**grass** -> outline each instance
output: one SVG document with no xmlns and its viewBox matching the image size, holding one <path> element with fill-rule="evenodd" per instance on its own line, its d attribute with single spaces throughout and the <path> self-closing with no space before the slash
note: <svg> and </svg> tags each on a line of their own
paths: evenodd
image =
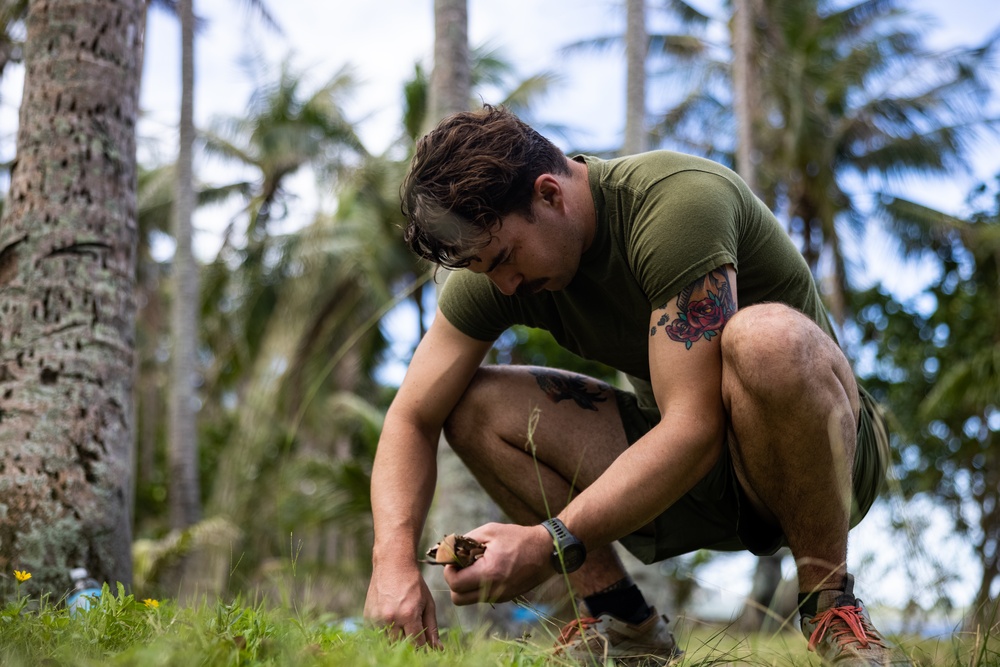
<svg viewBox="0 0 1000 667">
<path fill-rule="evenodd" d="M 0 609 L 0 664 L 11 667 L 213 666 L 389 666 L 423 666 L 506 665 L 514 667 L 567 666 L 571 663 L 552 657 L 548 650 L 558 630 L 553 623 L 537 626 L 530 637 L 506 639 L 486 636 L 485 632 L 448 630 L 443 633 L 444 651 L 422 651 L 407 643 L 390 643 L 384 634 L 322 613 L 299 613 L 289 606 L 239 600 L 181 607 L 170 601 L 137 600 L 120 588 L 114 596 L 106 587 L 101 599 L 92 609 L 71 615 L 62 602 L 19 596 Z M 676 626 L 677 637 L 687 653 L 684 666 L 735 665 L 820 665 L 816 657 L 805 650 L 805 641 L 794 632 L 773 636 L 743 636 L 723 628 L 703 626 L 681 619 Z M 982 667 L 1000 664 L 1000 635 L 970 634 L 902 643 L 917 665 Z"/>
</svg>

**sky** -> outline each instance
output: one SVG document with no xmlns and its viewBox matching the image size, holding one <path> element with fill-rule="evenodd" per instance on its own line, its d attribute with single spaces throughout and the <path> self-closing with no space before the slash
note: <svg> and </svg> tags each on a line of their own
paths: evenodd
<svg viewBox="0 0 1000 667">
<path fill-rule="evenodd" d="M 267 2 L 282 30 L 280 35 L 266 28 L 241 0 L 195 0 L 197 11 L 206 22 L 197 44 L 196 122 L 205 127 L 215 118 L 242 113 L 255 80 L 264 75 L 246 63 L 263 60 L 275 64 L 286 58 L 318 83 L 327 79 L 344 66 L 350 66 L 360 84 L 347 112 L 357 121 L 368 150 L 380 153 L 398 133 L 403 82 L 411 76 L 417 61 L 430 71 L 433 39 L 433 0 L 284 0 Z M 611 148 L 620 144 L 624 118 L 624 57 L 616 52 L 561 54 L 561 47 L 575 41 L 624 31 L 620 0 L 469 0 L 470 43 L 497 47 L 523 77 L 545 70 L 559 70 L 563 79 L 542 102 L 536 119 L 570 126 L 575 144 Z M 147 33 L 145 73 L 141 101 L 144 112 L 140 133 L 167 139 L 158 157 L 171 160 L 177 114 L 179 81 L 177 47 L 180 32 L 176 20 L 160 11 L 152 11 Z M 927 17 L 927 42 L 937 48 L 975 44 L 1000 27 L 1000 7 L 992 0 L 909 0 L 905 6 Z M 907 194 L 921 202 L 955 214 L 965 213 L 964 200 L 972 185 L 1000 171 L 1000 152 L 995 141 L 973 152 L 969 173 L 957 173 L 948 178 L 910 181 Z M 892 254 L 892 242 L 875 232 L 861 242 L 873 259 L 864 266 L 870 281 L 879 279 L 903 297 L 915 293 L 926 275 L 926 267 L 882 266 L 881 258 Z M 228 222 L 234 211 L 204 210 L 196 215 L 198 249 L 205 260 L 214 255 L 220 231 Z M 298 173 L 292 186 L 304 195 L 292 208 L 286 224 L 293 227 L 309 221 L 319 204 L 311 172 Z M 197 167 L 200 176 L 210 181 L 224 173 L 219 164 L 201 162 Z M 692 0 L 695 5 L 711 15 L 721 17 L 718 0 Z"/>
<path fill-rule="evenodd" d="M 360 120 L 361 134 L 370 151 L 381 152 L 397 133 L 403 84 L 419 61 L 430 71 L 433 36 L 432 0 L 265 0 L 282 29 L 281 35 L 269 30 L 246 8 L 247 0 L 195 0 L 196 11 L 205 22 L 196 45 L 197 85 L 195 105 L 196 122 L 204 128 L 215 118 L 242 113 L 253 86 L 264 74 L 246 64 L 259 55 L 273 65 L 286 58 L 317 82 L 326 80 L 346 64 L 351 66 L 360 84 L 348 109 L 351 119 Z M 616 53 L 562 55 L 559 48 L 573 41 L 624 31 L 620 0 L 469 0 L 470 43 L 497 46 L 523 77 L 544 70 L 558 70 L 564 77 L 543 102 L 536 116 L 542 121 L 570 125 L 577 145 L 617 147 L 624 122 L 624 58 Z M 158 138 L 142 145 L 151 159 L 172 160 L 179 103 L 179 29 L 176 19 L 154 8 L 149 17 L 141 101 L 140 136 Z M 929 18 L 927 41 L 935 47 L 975 44 L 1000 27 L 1000 6 L 993 0 L 904 0 L 904 4 Z M 916 198 L 959 214 L 969 186 L 1000 171 L 1000 154 L 995 143 L 983 145 L 972 157 L 971 173 L 912 185 Z M 6 73 L 0 89 L 0 149 L 4 158 L 11 156 L 22 77 L 16 66 Z M 199 242 L 206 257 L 213 254 L 217 222 L 201 213 L 197 224 L 205 229 Z M 310 218 L 318 204 L 310 197 L 293 214 L 292 225 Z M 196 167 L 201 177 L 208 180 L 220 172 L 220 165 L 200 160 Z M 715 16 L 721 16 L 718 0 L 691 0 L 694 5 Z M 310 173 L 298 176 L 302 191 L 313 186 Z"/>
<path fill-rule="evenodd" d="M 361 135 L 370 151 L 379 152 L 387 147 L 397 133 L 403 84 L 419 61 L 430 71 L 433 36 L 432 0 L 266 0 L 283 31 L 280 35 L 265 28 L 240 0 L 195 0 L 196 10 L 205 23 L 196 45 L 196 122 L 204 128 L 216 117 L 242 114 L 253 86 L 264 74 L 246 64 L 258 57 L 273 65 L 287 57 L 316 83 L 326 80 L 345 65 L 351 65 L 359 82 L 358 93 L 348 108 L 350 118 L 360 121 Z M 577 145 L 617 147 L 624 123 L 624 57 L 614 53 L 562 55 L 559 48 L 574 41 L 623 31 L 622 3 L 609 0 L 469 0 L 470 43 L 497 46 L 523 77 L 548 69 L 563 72 L 562 83 L 547 96 L 537 113 L 538 120 L 572 126 Z M 139 127 L 144 159 L 173 160 L 179 102 L 179 28 L 175 19 L 154 9 L 148 23 L 141 101 L 143 116 Z M 929 16 L 928 42 L 938 48 L 975 44 L 1000 27 L 1000 5 L 994 0 L 910 0 L 906 6 Z M 995 143 L 982 145 L 972 156 L 969 173 L 909 184 L 915 199 L 961 215 L 964 198 L 972 184 L 1000 172 L 1000 151 Z M 0 89 L 0 150 L 4 159 L 11 157 L 22 76 L 15 66 L 6 73 Z M 198 253 L 206 260 L 214 255 L 219 233 L 233 214 L 232 210 L 207 209 L 196 216 Z M 874 259 L 869 271 L 903 294 L 921 282 L 921 269 L 884 266 Z M 892 604 L 899 599 L 892 591 L 913 585 L 911 575 L 885 565 L 886 575 L 875 595 Z M 744 567 L 707 573 L 721 590 L 745 595 L 747 580 Z M 302 225 L 310 219 L 321 199 L 306 193 L 292 210 L 287 225 Z M 878 544 L 889 513 L 883 512 L 861 524 L 861 543 Z M 227 176 L 221 165 L 199 159 L 195 167 L 202 180 L 221 180 Z M 875 236 L 867 240 L 871 258 L 885 256 L 890 250 L 885 239 Z M 879 561 L 877 550 L 861 548 L 851 553 L 852 563 Z M 292 188 L 308 193 L 315 191 L 310 173 L 299 175 Z M 717 0 L 692 0 L 701 9 L 720 17 Z M 960 596 L 967 595 L 969 581 L 959 582 Z M 962 553 L 963 545 L 948 544 L 951 553 Z"/>
</svg>

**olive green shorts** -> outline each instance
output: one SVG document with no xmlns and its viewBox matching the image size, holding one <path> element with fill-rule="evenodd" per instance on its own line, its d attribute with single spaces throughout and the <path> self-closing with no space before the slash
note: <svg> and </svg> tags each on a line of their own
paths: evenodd
<svg viewBox="0 0 1000 667">
<path fill-rule="evenodd" d="M 714 468 L 686 494 L 653 521 L 654 534 L 629 534 L 618 541 L 642 562 L 651 563 L 700 549 L 727 551 L 748 550 L 757 555 L 771 555 L 787 543 L 780 529 L 764 520 L 752 507 L 736 477 L 729 449 L 727 446 Z M 853 475 L 853 498 L 850 526 L 854 526 L 865 516 L 881 490 L 889 463 L 889 440 L 882 411 L 866 391 L 860 388 L 861 406 Z M 654 408 L 639 407 L 634 394 L 616 390 L 617 403 L 629 442 L 633 443 L 659 422 L 659 412 Z"/>
</svg>

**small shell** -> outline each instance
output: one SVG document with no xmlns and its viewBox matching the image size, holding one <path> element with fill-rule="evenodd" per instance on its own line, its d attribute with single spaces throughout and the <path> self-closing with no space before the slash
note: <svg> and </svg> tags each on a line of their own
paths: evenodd
<svg viewBox="0 0 1000 667">
<path fill-rule="evenodd" d="M 422 562 L 433 564 L 452 565 L 461 568 L 471 565 L 483 556 L 486 546 L 474 539 L 456 534 L 451 534 L 446 536 L 436 545 L 427 551 L 426 555 L 430 559 Z"/>
</svg>

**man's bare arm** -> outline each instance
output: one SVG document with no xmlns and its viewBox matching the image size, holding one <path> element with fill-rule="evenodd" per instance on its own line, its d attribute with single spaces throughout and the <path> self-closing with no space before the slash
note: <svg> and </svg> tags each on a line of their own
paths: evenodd
<svg viewBox="0 0 1000 667">
<path fill-rule="evenodd" d="M 366 617 L 378 624 L 390 626 L 394 635 L 413 637 L 418 644 L 437 642 L 433 605 L 417 565 L 418 544 L 433 494 L 436 477 L 436 450 L 443 424 L 467 387 L 491 343 L 473 339 L 461 333 L 438 312 L 434 322 L 416 350 L 400 389 L 387 414 L 373 466 L 371 492 L 375 537 L 373 555 L 373 575 L 365 610 Z"/>
<path fill-rule="evenodd" d="M 649 343 L 650 374 L 656 400 L 661 413 L 660 423 L 623 453 L 598 480 L 569 504 L 560 515 L 570 530 L 590 547 L 601 546 L 642 527 L 675 502 L 711 469 L 725 445 L 726 419 L 721 390 L 722 366 L 720 337 L 726 322 L 736 311 L 737 295 L 735 270 L 729 264 L 699 278 L 651 315 Z"/>
</svg>

